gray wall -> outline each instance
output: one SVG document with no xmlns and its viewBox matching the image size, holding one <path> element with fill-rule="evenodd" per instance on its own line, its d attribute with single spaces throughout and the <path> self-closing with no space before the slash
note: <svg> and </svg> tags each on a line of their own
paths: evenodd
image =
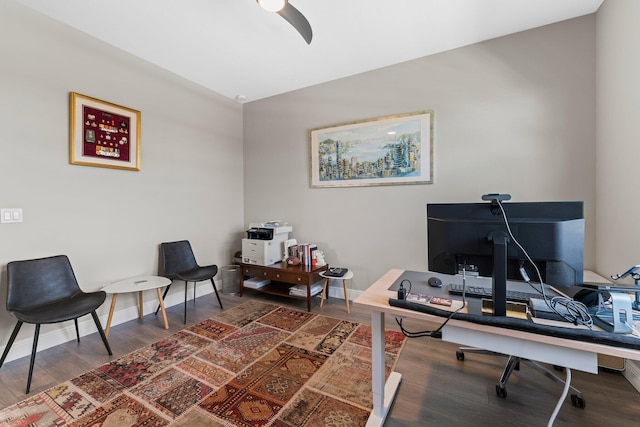
<svg viewBox="0 0 640 427">
<path fill-rule="evenodd" d="M 112 281 L 134 276 L 157 273 L 158 245 L 164 241 L 189 239 L 201 264 L 229 265 L 243 230 L 243 206 L 242 109 L 240 105 L 12 2 L 2 1 L 0 8 L 0 208 L 24 208 L 24 223 L 0 225 L 0 264 L 2 268 L 2 288 L 0 300 L 4 301 L 6 290 L 6 265 L 8 261 L 62 254 L 68 255 L 81 285 L 87 291 L 95 290 Z M 69 95 L 73 91 L 142 111 L 141 172 L 69 165 Z M 40 349 L 72 337 L 73 323 L 44 328 Z M 136 316 L 133 293 L 118 298 L 116 323 Z M 9 358 L 29 353 L 32 331 L 24 326 Z M 0 345 L 6 344 L 15 320 L 5 312 L 3 302 L 0 311 Z M 176 286 L 170 294 L 169 305 L 181 301 L 183 288 Z M 155 309 L 156 299 L 149 292 L 147 310 Z M 83 327 L 86 332 L 95 332 L 90 316 Z M 98 312 L 105 320 L 108 307 L 106 303 Z M 211 286 L 203 284 L 199 293 L 211 292 Z"/>
<path fill-rule="evenodd" d="M 349 266 L 356 274 L 353 283 L 356 295 L 390 268 L 424 269 L 426 265 L 426 202 L 478 201 L 483 192 L 510 192 L 516 200 L 585 200 L 587 225 L 586 266 L 606 276 L 637 263 L 636 175 L 633 162 L 640 130 L 633 125 L 640 107 L 636 79 L 640 67 L 637 59 L 638 29 L 632 23 L 640 5 L 632 0 L 606 0 L 597 14 L 481 43 L 241 106 L 11 2 L 0 2 L 0 180 L 0 207 L 23 207 L 25 223 L 0 225 L 1 299 L 6 289 L 6 262 L 61 253 L 69 255 L 84 289 L 93 290 L 112 280 L 156 272 L 159 241 L 190 238 L 202 263 L 227 264 L 248 222 L 279 218 L 291 222 L 296 239 L 318 243 L 331 264 Z M 328 189 L 309 189 L 309 129 L 424 109 L 435 110 L 434 184 L 430 185 Z M 68 92 L 73 91 L 142 110 L 142 172 L 133 172 L 68 165 Z M 40 348 L 74 337 L 71 331 L 49 328 Z M 136 316 L 133 300 L 120 297 L 118 314 L 120 321 Z M 31 333 L 23 331 L 10 358 L 29 353 Z M 0 309 L 0 343 L 5 344 L 14 320 Z"/>
<path fill-rule="evenodd" d="M 640 155 L 640 129 L 637 124 L 640 113 L 640 93 L 638 82 L 640 71 L 640 28 L 637 21 L 640 16 L 640 2 L 633 0 L 605 0 L 597 14 L 597 66 L 596 70 L 597 104 L 597 162 L 596 166 L 597 186 L 597 270 L 604 276 L 623 272 L 632 266 L 640 264 L 640 251 L 638 245 L 640 238 L 638 185 L 639 181 L 636 160 Z M 635 361 L 627 361 L 624 375 L 640 392 L 640 364 Z M 620 281 L 630 284 L 635 283 L 630 276 Z"/>
<path fill-rule="evenodd" d="M 298 241 L 314 241 L 323 250 L 329 263 L 350 268 L 355 272 L 352 291 L 354 297 L 391 268 L 426 270 L 426 202 L 479 202 L 482 194 L 494 192 L 511 193 L 514 201 L 559 200 L 585 200 L 587 232 L 585 266 L 594 268 L 595 204 L 595 16 L 591 15 L 504 37 L 251 103 L 244 105 L 245 222 L 269 219 L 281 219 L 289 222 Z M 410 185 L 312 189 L 309 185 L 309 129 L 389 115 L 425 110 L 434 109 L 434 183 L 430 185 Z"/>
<path fill-rule="evenodd" d="M 597 100 L 597 220 L 597 269 L 606 275 L 625 272 L 628 268 L 640 263 L 640 221 L 638 217 L 640 206 L 639 184 L 640 180 L 637 161 L 640 156 L 640 128 L 637 123 L 640 112 L 640 92 L 638 82 L 640 74 L 640 27 L 637 22 L 640 15 L 640 2 L 632 0 L 606 0 L 599 10 L 597 16 Z M 626 283 L 634 283 L 629 277 Z"/>
</svg>

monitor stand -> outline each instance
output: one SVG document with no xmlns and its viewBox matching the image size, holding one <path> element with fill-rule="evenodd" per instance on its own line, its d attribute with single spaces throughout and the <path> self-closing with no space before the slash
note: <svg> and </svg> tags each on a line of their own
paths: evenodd
<svg viewBox="0 0 640 427">
<path fill-rule="evenodd" d="M 623 292 L 613 292 L 609 291 L 612 299 L 612 310 L 598 310 L 593 317 L 595 323 L 602 328 L 610 332 L 624 334 L 629 334 L 633 332 L 632 327 L 628 324 L 634 321 L 631 300 L 628 294 Z M 632 320 L 629 322 L 626 320 L 628 319 Z"/>
<path fill-rule="evenodd" d="M 493 244 L 493 264 L 492 287 L 493 311 L 493 316 L 506 316 L 506 312 L 507 300 L 506 296 L 507 282 L 507 249 L 509 240 L 509 236 L 503 232 L 491 232 L 487 237 Z"/>
</svg>

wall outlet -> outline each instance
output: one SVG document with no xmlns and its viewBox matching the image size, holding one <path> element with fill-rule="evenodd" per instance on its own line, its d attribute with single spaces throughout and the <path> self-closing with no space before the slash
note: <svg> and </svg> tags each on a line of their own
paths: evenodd
<svg viewBox="0 0 640 427">
<path fill-rule="evenodd" d="M 23 222 L 23 212 L 21 208 L 2 208 L 0 211 L 0 223 L 16 223 Z"/>
</svg>

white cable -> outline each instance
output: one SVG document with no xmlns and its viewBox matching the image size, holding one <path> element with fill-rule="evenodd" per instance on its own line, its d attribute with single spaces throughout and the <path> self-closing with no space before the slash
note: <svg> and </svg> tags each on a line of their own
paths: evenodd
<svg viewBox="0 0 640 427">
<path fill-rule="evenodd" d="M 526 251 L 512 233 L 507 216 L 501 201 L 499 199 L 497 202 L 500 208 L 505 226 L 510 237 L 513 241 L 523 253 L 535 270 L 539 280 L 540 286 L 538 290 L 529 279 L 527 282 L 533 289 L 542 294 L 543 299 L 548 307 L 554 312 L 571 323 L 584 325 L 591 329 L 593 325 L 593 320 L 586 307 L 583 303 L 566 298 L 560 297 L 547 298 L 544 285 L 541 274 L 537 266 Z M 554 307 L 557 305 L 563 305 L 567 313 L 561 313 Z"/>
<path fill-rule="evenodd" d="M 566 368 L 566 374 L 565 385 L 561 397 L 560 397 L 552 414 L 547 425 L 549 427 L 553 426 L 554 421 L 568 393 L 570 387 L 571 377 L 571 368 Z"/>
</svg>

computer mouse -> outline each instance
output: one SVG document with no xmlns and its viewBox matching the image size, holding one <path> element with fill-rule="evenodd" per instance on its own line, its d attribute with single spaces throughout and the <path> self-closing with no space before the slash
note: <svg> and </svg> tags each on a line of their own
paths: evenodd
<svg viewBox="0 0 640 427">
<path fill-rule="evenodd" d="M 439 278 L 435 277 L 430 277 L 427 282 L 429 286 L 434 287 L 438 287 L 438 288 L 442 287 L 442 282 Z"/>
</svg>

